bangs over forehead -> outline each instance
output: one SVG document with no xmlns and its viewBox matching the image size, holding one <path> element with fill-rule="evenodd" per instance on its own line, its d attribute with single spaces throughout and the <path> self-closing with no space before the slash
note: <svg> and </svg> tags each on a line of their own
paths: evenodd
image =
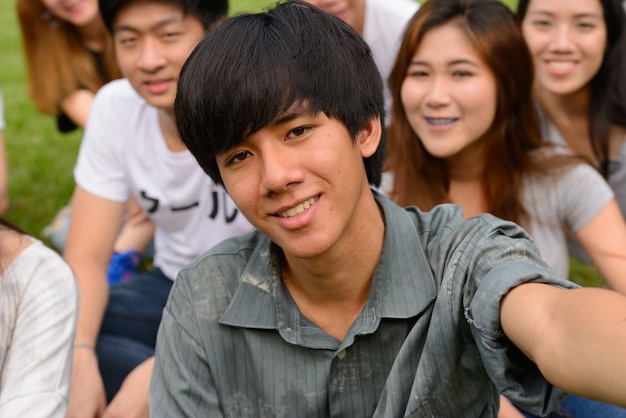
<svg viewBox="0 0 626 418">
<path fill-rule="evenodd" d="M 384 113 L 382 81 L 366 44 L 350 27 L 338 19 L 304 3 L 290 2 L 281 5 L 267 13 L 242 15 L 231 18 L 207 35 L 194 50 L 182 70 L 175 109 L 179 131 L 187 146 L 210 176 L 215 179 L 220 177 L 210 160 L 241 142 L 250 135 L 291 113 L 316 114 L 321 112 L 344 123 L 353 137 L 375 115 Z"/>
</svg>

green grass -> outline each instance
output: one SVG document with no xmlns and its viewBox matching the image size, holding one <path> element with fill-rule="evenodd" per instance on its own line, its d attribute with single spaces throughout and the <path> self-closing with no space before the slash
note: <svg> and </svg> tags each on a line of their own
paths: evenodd
<svg viewBox="0 0 626 418">
<path fill-rule="evenodd" d="M 9 165 L 9 185 L 11 205 L 4 217 L 20 226 L 39 238 L 44 226 L 48 224 L 58 210 L 69 201 L 74 186 L 72 172 L 81 138 L 81 133 L 61 134 L 57 132 L 53 118 L 39 113 L 32 104 L 27 93 L 25 68 L 15 8 L 15 0 L 0 0 L 0 86 L 4 95 L 5 116 L 7 123 L 5 136 Z M 601 280 L 592 267 L 574 262 L 572 266 L 572 279 L 585 285 L 602 285 Z M 231 0 L 231 12 L 235 14 L 241 12 L 260 11 L 276 3 L 276 0 Z M 502 0 L 510 7 L 515 7 L 517 0 Z"/>
</svg>

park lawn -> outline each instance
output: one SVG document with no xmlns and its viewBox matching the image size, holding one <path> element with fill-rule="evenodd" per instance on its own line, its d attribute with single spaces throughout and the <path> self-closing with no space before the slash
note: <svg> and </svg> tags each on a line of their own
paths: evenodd
<svg viewBox="0 0 626 418">
<path fill-rule="evenodd" d="M 11 202 L 5 218 L 22 227 L 36 237 L 41 238 L 42 229 L 48 224 L 59 209 L 66 205 L 70 198 L 74 186 L 72 172 L 81 138 L 81 132 L 77 131 L 69 134 L 60 134 L 56 129 L 53 117 L 39 114 L 28 97 L 25 68 L 15 8 L 15 0 L 0 0 L 0 87 L 3 93 L 6 123 L 5 138 L 9 164 L 9 186 Z M 574 261 L 572 267 L 572 280 L 584 285 L 602 285 L 602 282 L 594 268 Z M 266 9 L 277 2 L 273 0 L 231 0 L 231 14 L 260 11 Z M 517 0 L 502 0 L 510 7 L 514 7 Z"/>
</svg>

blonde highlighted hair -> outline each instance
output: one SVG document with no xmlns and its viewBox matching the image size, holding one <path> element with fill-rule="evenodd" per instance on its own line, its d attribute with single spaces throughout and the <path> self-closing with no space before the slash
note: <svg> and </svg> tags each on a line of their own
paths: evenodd
<svg viewBox="0 0 626 418">
<path fill-rule="evenodd" d="M 65 97 L 79 89 L 86 89 L 95 93 L 106 82 L 122 77 L 115 59 L 113 43 L 110 35 L 103 26 L 104 45 L 102 65 L 98 63 L 94 54 L 82 45 L 78 30 L 71 24 L 52 18 L 40 0 L 17 0 L 17 8 L 29 78 L 29 89 L 31 97 L 38 109 L 45 114 L 60 115 L 60 104 Z"/>
</svg>

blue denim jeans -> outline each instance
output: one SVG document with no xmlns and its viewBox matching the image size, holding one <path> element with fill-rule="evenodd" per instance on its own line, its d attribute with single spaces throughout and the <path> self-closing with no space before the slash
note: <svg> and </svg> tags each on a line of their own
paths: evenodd
<svg viewBox="0 0 626 418">
<path fill-rule="evenodd" d="M 157 331 L 162 317 L 162 313 L 173 282 L 169 279 L 157 268 L 149 271 L 140 273 L 121 283 L 111 286 L 108 304 L 99 335 L 96 349 L 101 374 L 103 379 L 108 401 L 112 399 L 118 390 L 126 376 L 137 366 L 145 360 L 154 355 Z"/>
<path fill-rule="evenodd" d="M 591 400 L 574 395 L 569 395 L 555 410 L 548 415 L 549 418 L 626 418 L 626 409 L 601 402 Z M 533 418 L 538 417 L 523 411 L 521 411 L 526 418 Z"/>
</svg>

